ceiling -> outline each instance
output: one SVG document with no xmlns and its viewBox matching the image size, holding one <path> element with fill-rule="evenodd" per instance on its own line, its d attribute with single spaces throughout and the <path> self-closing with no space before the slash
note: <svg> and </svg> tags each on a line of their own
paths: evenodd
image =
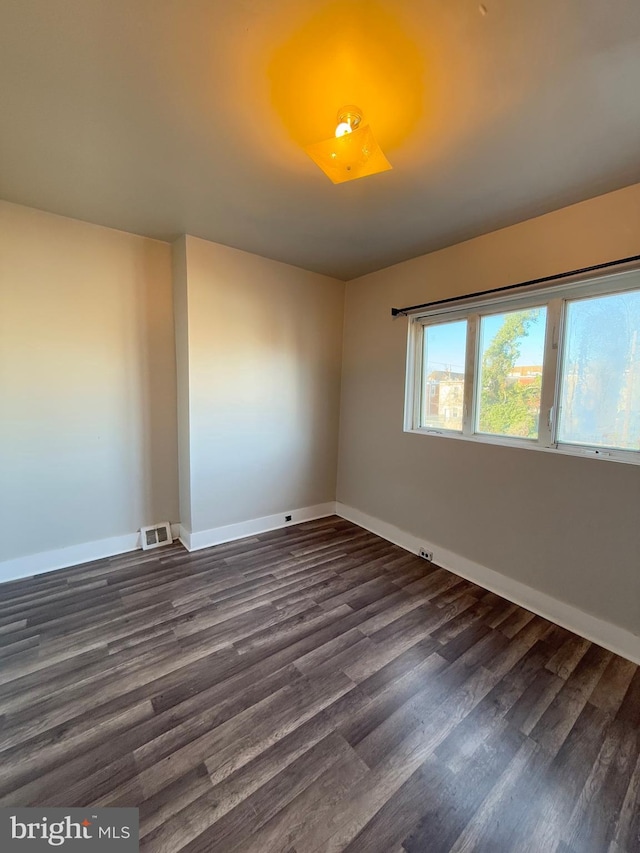
<svg viewBox="0 0 640 853">
<path fill-rule="evenodd" d="M 347 279 L 640 180 L 640 2 L 633 0 L 485 0 L 483 10 L 475 0 L 57 0 L 0 0 L 0 198 L 167 241 L 185 232 L 343 279 Z M 394 170 L 341 185 L 332 184 L 304 153 L 303 146 L 332 136 L 337 108 L 353 102 L 361 107 Z"/>
</svg>

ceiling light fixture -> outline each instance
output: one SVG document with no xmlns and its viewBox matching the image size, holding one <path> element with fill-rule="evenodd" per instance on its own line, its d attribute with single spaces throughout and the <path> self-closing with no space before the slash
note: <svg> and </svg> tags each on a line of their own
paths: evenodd
<svg viewBox="0 0 640 853">
<path fill-rule="evenodd" d="M 356 106 L 351 105 L 340 108 L 337 115 L 338 123 L 333 138 L 307 146 L 305 150 L 310 157 L 334 183 L 341 183 L 392 169 L 392 167 L 379 147 L 369 125 L 362 125 L 362 111 Z"/>
</svg>

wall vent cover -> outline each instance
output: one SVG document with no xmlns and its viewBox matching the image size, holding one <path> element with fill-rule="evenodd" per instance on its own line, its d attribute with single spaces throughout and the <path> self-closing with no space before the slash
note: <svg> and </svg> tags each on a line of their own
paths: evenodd
<svg viewBox="0 0 640 853">
<path fill-rule="evenodd" d="M 141 542 L 143 550 L 147 550 L 163 546 L 172 543 L 171 524 L 167 522 L 151 526 L 141 527 Z"/>
</svg>

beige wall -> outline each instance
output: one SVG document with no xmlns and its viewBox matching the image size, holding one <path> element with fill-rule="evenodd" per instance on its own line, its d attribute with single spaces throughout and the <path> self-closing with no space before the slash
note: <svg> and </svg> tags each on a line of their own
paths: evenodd
<svg viewBox="0 0 640 853">
<path fill-rule="evenodd" d="M 191 507 L 190 405 L 189 337 L 186 237 L 184 235 L 172 244 L 172 261 L 173 295 L 176 351 L 177 395 L 177 406 L 179 493 L 179 508 L 180 522 L 187 531 L 192 529 Z"/>
<path fill-rule="evenodd" d="M 391 319 L 390 308 L 472 292 L 640 253 L 640 189 L 637 185 L 395 266 L 348 283 L 346 293 L 345 330 L 338 485 L 337 500 L 638 634 L 640 629 L 640 469 L 636 466 L 403 433 L 403 406 L 407 331 L 407 319 Z"/>
<path fill-rule="evenodd" d="M 188 312 L 188 361 L 189 391 L 189 445 L 191 533 L 335 500 L 344 284 L 323 276 L 200 239 L 187 236 L 185 261 L 187 274 L 186 300 L 180 297 Z"/>
<path fill-rule="evenodd" d="M 175 376 L 170 245 L 1 202 L 0 207 L 0 473 L 0 560 L 135 532 L 141 525 L 163 520 L 178 521 Z"/>
</svg>

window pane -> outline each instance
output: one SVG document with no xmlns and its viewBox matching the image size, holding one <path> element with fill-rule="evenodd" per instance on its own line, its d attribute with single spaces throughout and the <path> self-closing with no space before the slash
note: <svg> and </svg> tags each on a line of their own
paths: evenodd
<svg viewBox="0 0 640 853">
<path fill-rule="evenodd" d="M 624 293 L 569 302 L 567 306 L 562 372 L 561 402 L 558 437 L 559 442 L 635 450 L 640 450 L 640 291 Z"/>
<path fill-rule="evenodd" d="M 478 404 L 477 431 L 481 433 L 533 439 L 538 437 L 546 319 L 546 306 L 481 317 L 480 325 L 480 376 L 478 386 Z"/>
<path fill-rule="evenodd" d="M 462 424 L 467 324 L 467 320 L 425 326 L 424 331 L 423 373 L 424 380 L 422 398 L 421 427 L 462 431 Z"/>
</svg>

